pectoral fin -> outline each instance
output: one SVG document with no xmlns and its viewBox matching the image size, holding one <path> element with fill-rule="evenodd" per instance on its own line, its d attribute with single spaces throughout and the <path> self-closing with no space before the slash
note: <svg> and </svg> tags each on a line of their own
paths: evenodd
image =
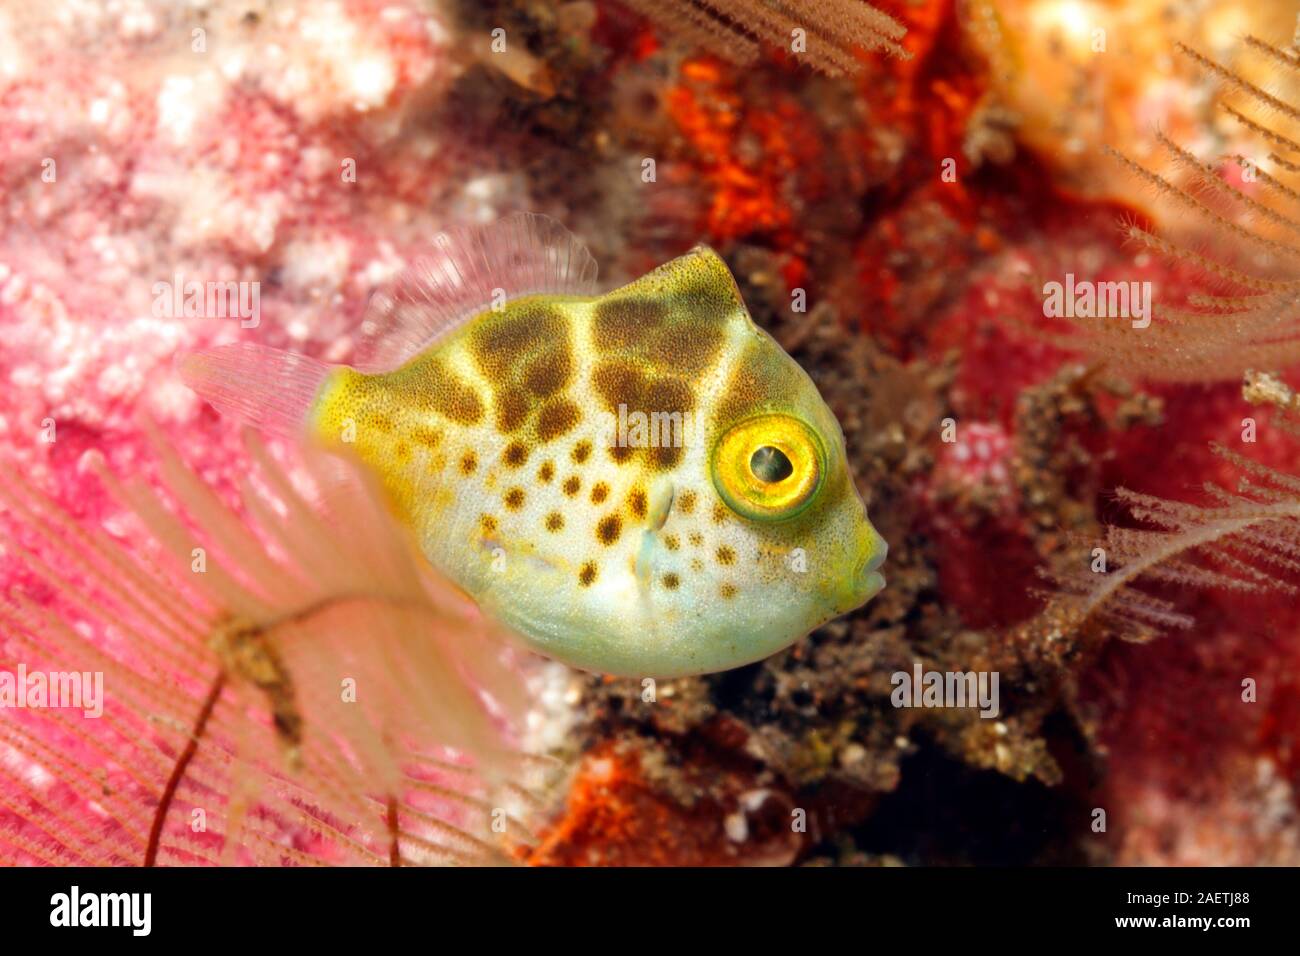
<svg viewBox="0 0 1300 956">
<path fill-rule="evenodd" d="M 648 496 L 646 518 L 648 530 L 655 532 L 662 528 L 667 519 L 674 499 L 675 489 L 673 482 L 665 477 L 660 477 L 652 485 Z"/>
<path fill-rule="evenodd" d="M 671 480 L 662 476 L 654 482 L 648 495 L 646 514 L 646 525 L 636 559 L 635 573 L 639 584 L 643 592 L 648 591 L 653 570 L 653 555 L 658 542 L 657 532 L 662 528 L 670 511 L 674 496 L 674 486 Z"/>
</svg>

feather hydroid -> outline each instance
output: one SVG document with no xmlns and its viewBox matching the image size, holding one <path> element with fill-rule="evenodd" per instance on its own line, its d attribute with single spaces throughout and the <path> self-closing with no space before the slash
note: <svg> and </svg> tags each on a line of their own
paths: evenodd
<svg viewBox="0 0 1300 956">
<path fill-rule="evenodd" d="M 1209 163 L 1161 133 L 1155 137 L 1171 168 L 1168 174 L 1155 173 L 1118 151 L 1110 151 L 1166 205 L 1194 222 L 1193 231 L 1206 239 L 1204 247 L 1187 244 L 1134 222 L 1125 226 L 1126 236 L 1140 248 L 1154 253 L 1196 276 L 1196 290 L 1182 303 L 1156 302 L 1150 327 L 1137 329 L 1111 318 L 1076 319 L 1072 337 L 1061 342 L 1145 377 L 1175 381 L 1231 380 L 1253 367 L 1285 367 L 1300 361 L 1300 107 L 1291 102 L 1300 81 L 1300 52 L 1293 46 L 1284 50 L 1252 36 L 1243 41 L 1250 57 L 1271 73 L 1280 96 L 1267 91 L 1243 75 L 1180 43 L 1177 50 L 1223 89 L 1221 107 L 1234 137 L 1255 144 Z"/>
<path fill-rule="evenodd" d="M 1277 471 L 1216 444 L 1211 449 L 1234 466 L 1241 476 L 1236 492 L 1206 482 L 1207 505 L 1194 505 L 1118 488 L 1116 497 L 1143 527 L 1108 527 L 1101 541 L 1090 544 L 1050 577 L 1058 591 L 1034 624 L 1071 632 L 1090 625 L 1129 641 L 1144 642 L 1170 629 L 1191 627 L 1195 621 L 1171 602 L 1148 588 L 1170 585 L 1218 589 L 1246 593 L 1295 593 L 1300 579 L 1300 478 Z"/>
<path fill-rule="evenodd" d="M 0 859 L 10 863 L 115 865 L 190 864 L 381 864 L 491 862 L 530 841 L 526 820 L 539 804 L 531 788 L 549 768 L 513 748 L 526 697 L 502 634 L 450 585 L 430 572 L 371 484 L 348 463 L 305 449 L 298 468 L 284 469 L 250 433 L 246 439 L 258 478 L 242 486 L 243 515 L 227 507 L 158 439 L 164 496 L 142 484 L 122 484 L 96 464 L 115 497 L 142 524 L 153 546 L 128 550 L 102 530 L 81 527 L 13 468 L 0 481 L 5 546 L 30 572 L 29 584 L 6 595 L 0 610 L 0 670 L 102 674 L 103 716 L 52 707 L 8 711 L 0 727 Z"/>
<path fill-rule="evenodd" d="M 646 0 L 625 0 L 626 5 L 715 55 L 744 67 L 758 61 L 762 42 L 790 51 L 795 31 L 803 30 L 807 45 L 802 49 L 794 48 L 796 60 L 805 60 L 818 71 L 833 76 L 859 73 L 863 67 L 855 52 L 856 48 L 884 52 L 903 59 L 911 58 L 910 52 L 900 43 L 907 29 L 894 18 L 871 5 L 853 0 L 818 0 L 798 4 L 785 0 L 669 0 L 665 4 Z"/>
</svg>

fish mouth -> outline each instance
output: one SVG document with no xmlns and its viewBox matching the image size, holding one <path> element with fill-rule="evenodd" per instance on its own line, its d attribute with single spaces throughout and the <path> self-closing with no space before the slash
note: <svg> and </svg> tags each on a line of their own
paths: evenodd
<svg viewBox="0 0 1300 956">
<path fill-rule="evenodd" d="M 856 561 L 851 565 L 852 573 L 842 573 L 838 580 L 833 593 L 834 614 L 848 614 L 864 605 L 884 589 L 887 581 L 879 569 L 887 558 L 888 544 L 868 523 L 864 532 L 859 532 L 859 545 Z"/>
<path fill-rule="evenodd" d="M 886 578 L 878 571 L 887 558 L 889 544 L 872 528 L 871 538 L 866 551 L 866 556 L 859 565 L 854 574 L 855 591 L 858 598 L 859 606 L 872 598 L 886 586 Z"/>
</svg>

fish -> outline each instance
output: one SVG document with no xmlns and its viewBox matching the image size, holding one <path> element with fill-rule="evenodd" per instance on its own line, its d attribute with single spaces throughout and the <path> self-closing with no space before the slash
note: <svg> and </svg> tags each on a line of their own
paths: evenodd
<svg viewBox="0 0 1300 956">
<path fill-rule="evenodd" d="M 665 679 L 727 670 L 766 658 L 836 617 L 858 609 L 883 589 L 887 544 L 871 523 L 850 471 L 842 429 L 807 373 L 752 318 L 722 257 L 703 244 L 613 291 L 597 292 L 595 259 L 581 241 L 557 221 L 535 213 L 517 213 L 493 223 L 440 232 L 367 306 L 353 363 L 346 366 L 242 341 L 185 355 L 178 368 L 184 381 L 223 414 L 354 457 L 378 476 L 395 517 L 412 531 L 426 559 L 532 650 L 579 669 L 616 676 Z"/>
</svg>

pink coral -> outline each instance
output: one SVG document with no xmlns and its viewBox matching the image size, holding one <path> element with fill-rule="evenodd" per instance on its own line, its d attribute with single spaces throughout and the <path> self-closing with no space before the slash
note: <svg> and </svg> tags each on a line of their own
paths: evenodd
<svg viewBox="0 0 1300 956">
<path fill-rule="evenodd" d="M 438 92 L 450 75 L 444 26 L 425 4 L 356 1 L 233 11 L 220 8 L 190 13 L 169 4 L 123 3 L 98 9 L 60 2 L 0 14 L 0 46 L 21 48 L 0 79 L 0 169 L 4 228 L 0 235 L 0 372 L 9 384 L 0 397 L 0 424 L 21 459 L 52 476 L 65 500 L 92 510 L 93 492 L 76 475 L 79 453 L 92 445 L 129 470 L 138 458 L 137 408 L 145 410 L 177 433 L 187 453 L 228 473 L 237 458 L 229 428 L 204 411 L 171 371 L 172 357 L 196 346 L 247 336 L 338 357 L 349 348 L 348 332 L 369 294 L 400 262 L 401 248 L 432 227 L 432 201 L 447 194 L 451 151 L 434 134 L 407 127 L 411 104 Z M 260 314 L 254 321 L 173 317 L 159 308 L 158 284 L 178 280 L 259 282 Z M 40 442 L 45 419 L 55 422 L 55 443 Z"/>
</svg>

